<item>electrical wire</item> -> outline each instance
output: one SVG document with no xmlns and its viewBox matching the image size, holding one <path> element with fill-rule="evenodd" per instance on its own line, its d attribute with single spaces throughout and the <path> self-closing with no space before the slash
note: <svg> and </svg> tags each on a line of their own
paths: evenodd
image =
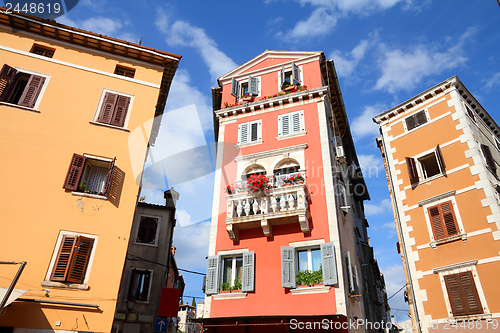
<svg viewBox="0 0 500 333">
<path fill-rule="evenodd" d="M 386 300 L 390 300 L 392 298 L 406 287 L 406 284 L 404 285 L 395 293 Z"/>
</svg>

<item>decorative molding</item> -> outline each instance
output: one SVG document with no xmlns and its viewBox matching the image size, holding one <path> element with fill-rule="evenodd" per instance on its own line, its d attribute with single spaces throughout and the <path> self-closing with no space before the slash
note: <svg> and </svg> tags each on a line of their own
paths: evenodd
<svg viewBox="0 0 500 333">
<path fill-rule="evenodd" d="M 307 294 L 326 293 L 330 290 L 330 286 L 317 286 L 313 287 L 308 287 L 300 288 L 290 289 L 291 294 L 294 295 Z"/>
<path fill-rule="evenodd" d="M 303 150 L 308 147 L 307 143 L 303 144 L 302 144 L 294 146 L 286 147 L 278 149 L 261 152 L 247 155 L 239 156 L 238 156 L 233 159 L 237 162 L 239 162 L 253 160 L 277 156 L 297 150 Z"/>
<path fill-rule="evenodd" d="M 447 192 L 430 198 L 423 200 L 419 202 L 418 203 L 419 206 L 423 206 L 431 203 L 437 201 L 444 199 L 448 197 L 453 196 L 456 194 L 456 190 L 452 190 L 452 191 Z"/>
<path fill-rule="evenodd" d="M 239 292 L 235 292 L 237 293 L 230 293 L 218 294 L 212 295 L 212 296 L 214 300 L 233 299 L 241 299 L 246 298 L 247 294 L 248 293 Z"/>
<path fill-rule="evenodd" d="M 476 260 L 472 260 L 460 263 L 453 264 L 440 267 L 436 268 L 433 269 L 433 273 L 436 274 L 443 272 L 461 268 L 477 265 L 478 262 L 477 258 Z"/>
</svg>

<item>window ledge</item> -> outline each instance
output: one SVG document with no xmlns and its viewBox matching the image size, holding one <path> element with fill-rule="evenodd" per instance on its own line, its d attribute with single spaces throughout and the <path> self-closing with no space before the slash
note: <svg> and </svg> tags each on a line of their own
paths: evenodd
<svg viewBox="0 0 500 333">
<path fill-rule="evenodd" d="M 66 289 L 79 290 L 89 290 L 90 286 L 85 284 L 67 283 L 58 282 L 50 281 L 41 281 L 41 286 L 43 287 L 58 288 Z"/>
<path fill-rule="evenodd" d="M 101 126 L 115 129 L 127 132 L 131 132 L 130 131 L 128 128 L 116 126 L 108 124 L 106 124 L 94 121 L 89 121 L 89 123 L 97 126 Z"/>
<path fill-rule="evenodd" d="M 247 294 L 246 292 L 235 292 L 237 293 L 232 293 L 216 294 L 212 295 L 212 296 L 214 300 L 227 299 L 241 299 L 246 298 Z"/>
<path fill-rule="evenodd" d="M 466 233 L 462 233 L 462 234 L 455 235 L 441 239 L 433 241 L 432 241 L 428 244 L 434 249 L 436 249 L 438 245 L 455 241 L 460 239 L 465 242 L 466 240 L 467 242 L 467 235 Z"/>
<path fill-rule="evenodd" d="M 303 136 L 307 134 L 307 132 L 306 131 L 302 131 L 298 133 L 295 133 L 287 135 L 279 135 L 277 138 L 276 136 L 276 140 L 283 140 L 296 137 Z"/>
<path fill-rule="evenodd" d="M 27 107 L 18 105 L 17 104 L 13 104 L 4 102 L 0 102 L 0 105 L 3 105 L 8 107 L 17 108 L 23 110 L 32 112 L 37 113 L 41 113 L 41 111 L 37 109 Z"/>
<path fill-rule="evenodd" d="M 133 244 L 136 245 L 143 246 L 154 247 L 158 247 L 158 244 L 154 243 L 156 244 L 145 243 L 134 241 Z"/>
<path fill-rule="evenodd" d="M 290 289 L 290 292 L 293 294 L 291 295 L 304 294 L 309 294 L 322 293 L 326 293 L 330 290 L 330 286 L 314 286 L 312 287 L 306 287 L 300 288 Z"/>
<path fill-rule="evenodd" d="M 103 200 L 107 200 L 108 197 L 100 195 L 93 194 L 81 192 L 71 191 L 72 195 L 77 196 L 88 197 Z"/>
<path fill-rule="evenodd" d="M 458 322 L 464 321 L 483 320 L 492 321 L 492 314 L 488 313 L 485 313 L 481 314 L 468 315 L 460 316 L 456 316 L 448 318 L 448 322 L 452 325 L 457 323 Z"/>
<path fill-rule="evenodd" d="M 238 148 L 250 146 L 261 144 L 263 143 L 263 139 L 247 143 L 242 144 L 238 144 L 234 146 L 237 148 Z"/>
<path fill-rule="evenodd" d="M 427 183 L 439 178 L 445 176 L 445 173 L 443 172 L 441 173 L 440 173 L 431 177 L 425 179 L 412 184 L 413 185 L 415 186 Z"/>
</svg>

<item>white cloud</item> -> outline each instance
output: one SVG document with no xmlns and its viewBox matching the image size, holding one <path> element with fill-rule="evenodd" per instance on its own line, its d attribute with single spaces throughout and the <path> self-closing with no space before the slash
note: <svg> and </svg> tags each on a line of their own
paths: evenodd
<svg viewBox="0 0 500 333">
<path fill-rule="evenodd" d="M 285 38 L 299 38 L 309 36 L 316 36 L 325 34 L 329 31 L 335 26 L 337 21 L 337 17 L 326 8 L 321 7 L 316 9 L 315 9 L 311 16 L 306 20 L 299 21 L 289 32 L 285 34 Z M 319 21 L 322 24 L 318 24 Z"/>
<path fill-rule="evenodd" d="M 465 55 L 464 44 L 475 32 L 475 28 L 470 28 L 452 44 L 454 45 L 444 49 L 440 46 L 420 44 L 418 45 L 412 45 L 410 51 L 406 51 L 399 49 L 390 49 L 385 45 L 381 45 L 380 50 L 380 57 L 378 61 L 378 67 L 382 73 L 375 86 L 375 90 L 385 90 L 392 93 L 402 90 L 411 90 L 425 78 L 429 76 L 439 74 L 446 70 L 459 67 L 465 64 L 468 59 Z"/>
<path fill-rule="evenodd" d="M 360 41 L 358 45 L 354 47 L 352 51 L 342 54 L 342 51 L 336 50 L 332 53 L 330 57 L 334 60 L 336 69 L 339 75 L 343 77 L 350 77 L 358 65 L 365 56 L 368 50 L 374 46 L 377 42 L 378 38 L 378 34 L 371 34 L 368 39 L 364 39 Z"/>
<path fill-rule="evenodd" d="M 377 178 L 380 174 L 385 175 L 385 172 L 382 157 L 381 155 L 369 154 L 359 154 L 357 155 L 362 171 L 364 179 L 371 178 Z"/>
<path fill-rule="evenodd" d="M 376 204 L 366 203 L 364 205 L 365 211 L 365 215 L 369 216 L 378 215 L 385 213 L 391 210 L 392 208 L 391 202 L 390 199 L 384 199 L 377 203 Z M 383 226 L 387 226 L 385 223 Z M 379 228 L 374 228 L 377 229 Z"/>
<path fill-rule="evenodd" d="M 500 86 L 500 72 L 497 72 L 490 78 L 485 81 L 485 89 L 488 90 L 489 90 L 497 86 Z"/>
<path fill-rule="evenodd" d="M 381 272 L 383 273 L 386 284 L 387 297 L 391 297 L 393 295 L 401 288 L 407 283 L 404 276 L 404 272 L 403 268 L 401 264 L 397 264 L 387 267 L 380 267 Z M 408 309 L 408 304 L 404 302 L 404 289 L 398 293 L 394 296 L 389 301 L 391 308 L 398 309 Z M 395 251 L 395 245 L 394 248 Z"/>
<path fill-rule="evenodd" d="M 208 254 L 208 250 L 210 227 L 210 222 L 205 222 L 194 224 L 192 223 L 190 214 L 184 210 L 177 210 L 176 218 L 178 223 L 174 231 L 173 245 L 177 248 L 175 258 L 180 267 L 190 269 L 197 269 L 204 272 L 206 267 L 206 261 L 205 259 Z M 183 227 L 177 227 L 185 223 L 189 226 Z"/>
<path fill-rule="evenodd" d="M 364 137 L 371 136 L 375 137 L 379 135 L 379 129 L 378 125 L 373 122 L 372 118 L 382 112 L 384 108 L 378 104 L 374 106 L 366 106 L 361 114 L 353 119 L 350 126 L 351 130 L 354 140 L 358 140 Z"/>
<path fill-rule="evenodd" d="M 208 67 L 210 73 L 214 81 L 219 77 L 238 66 L 228 56 L 218 49 L 218 45 L 211 37 L 207 35 L 204 29 L 194 26 L 187 22 L 178 20 L 169 27 L 168 16 L 162 9 L 159 9 L 155 23 L 159 30 L 166 35 L 166 41 L 169 46 L 180 46 L 191 47 L 197 50 L 200 54 L 203 60 Z"/>
<path fill-rule="evenodd" d="M 127 41 L 137 43 L 139 39 L 137 35 L 128 31 L 123 30 L 124 27 L 130 25 L 130 24 L 119 19 L 115 19 L 107 17 L 100 16 L 94 17 L 89 18 L 85 20 L 72 20 L 68 15 L 64 15 L 58 19 L 58 22 L 70 26 L 75 27 L 92 32 L 100 34 L 107 36 L 116 38 Z"/>
</svg>

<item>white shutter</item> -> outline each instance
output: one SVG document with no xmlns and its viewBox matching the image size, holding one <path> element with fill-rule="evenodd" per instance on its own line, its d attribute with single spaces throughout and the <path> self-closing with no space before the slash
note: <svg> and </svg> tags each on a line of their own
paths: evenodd
<svg viewBox="0 0 500 333">
<path fill-rule="evenodd" d="M 283 65 L 281 70 L 280 73 L 280 87 L 279 87 L 281 90 L 285 82 L 285 66 Z"/>
<path fill-rule="evenodd" d="M 291 115 L 292 121 L 292 133 L 297 133 L 301 132 L 301 114 L 298 112 Z"/>
<path fill-rule="evenodd" d="M 287 288 L 296 288 L 295 257 L 295 249 L 292 247 L 281 246 L 281 258 L 282 280 L 282 287 Z"/>
<path fill-rule="evenodd" d="M 348 281 L 349 293 L 351 293 L 354 291 L 354 287 L 353 272 L 351 262 L 350 253 L 351 252 L 347 251 L 346 258 L 346 265 L 348 277 Z"/>
<path fill-rule="evenodd" d="M 240 88 L 240 84 L 236 79 L 232 78 L 231 85 L 231 95 L 232 95 L 237 98 L 240 96 L 238 96 L 239 94 Z"/>
<path fill-rule="evenodd" d="M 209 256 L 207 262 L 206 288 L 205 292 L 207 295 L 216 294 L 218 293 L 219 285 L 219 274 L 220 260 L 220 256 Z"/>
<path fill-rule="evenodd" d="M 255 255 L 253 251 L 249 251 L 251 252 L 244 252 L 243 255 L 243 270 L 242 287 L 242 291 L 245 292 L 249 292 L 254 291 L 254 275 L 255 270 L 254 259 Z"/>
<path fill-rule="evenodd" d="M 293 84 L 301 84 L 300 75 L 300 68 L 294 63 L 292 63 L 292 68 Z"/>
<path fill-rule="evenodd" d="M 284 135 L 289 135 L 290 133 L 290 115 L 288 114 L 281 116 L 281 134 Z"/>
<path fill-rule="evenodd" d="M 327 243 L 321 244 L 320 250 L 321 250 L 322 267 L 323 279 L 323 285 L 334 285 L 338 283 L 337 270 L 336 263 L 335 248 L 332 241 Z"/>
<path fill-rule="evenodd" d="M 248 123 L 244 123 L 239 125 L 239 144 L 244 144 L 248 142 L 248 133 L 249 129 L 248 128 L 249 124 Z"/>
<path fill-rule="evenodd" d="M 248 82 L 248 92 L 254 96 L 257 96 L 258 94 L 258 79 L 254 77 L 250 76 L 249 75 Z"/>
</svg>

